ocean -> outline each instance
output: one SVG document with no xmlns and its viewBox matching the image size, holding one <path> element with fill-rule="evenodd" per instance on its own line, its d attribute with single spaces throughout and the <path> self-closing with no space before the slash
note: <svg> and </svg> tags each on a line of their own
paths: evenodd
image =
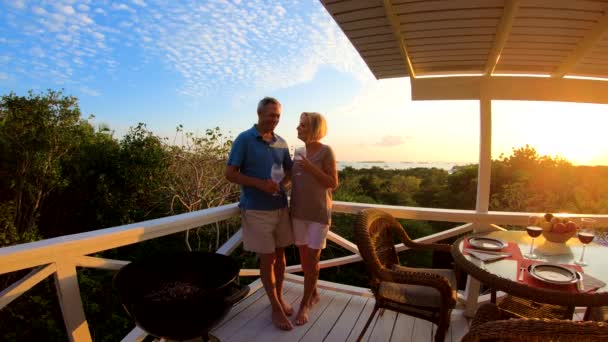
<svg viewBox="0 0 608 342">
<path fill-rule="evenodd" d="M 349 166 L 356 169 L 362 169 L 367 168 L 378 167 L 384 169 L 399 169 L 422 168 L 436 168 L 443 169 L 448 171 L 452 169 L 452 167 L 457 166 L 472 164 L 472 163 L 444 162 L 396 162 L 374 161 L 337 161 L 339 171 Z"/>
</svg>

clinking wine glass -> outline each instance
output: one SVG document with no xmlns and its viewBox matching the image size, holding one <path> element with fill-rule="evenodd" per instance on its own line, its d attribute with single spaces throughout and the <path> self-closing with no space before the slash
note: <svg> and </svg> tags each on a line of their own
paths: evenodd
<svg viewBox="0 0 608 342">
<path fill-rule="evenodd" d="M 271 173 L 271 177 L 272 181 L 280 185 L 280 183 L 283 179 L 285 175 L 282 165 L 277 163 L 272 164 Z M 278 192 L 273 194 L 275 196 L 279 196 L 280 192 L 279 194 Z"/>
<path fill-rule="evenodd" d="M 529 252 L 523 256 L 529 259 L 535 259 L 539 256 L 533 253 L 534 242 L 536 237 L 540 236 L 543 230 L 542 228 L 534 225 L 531 225 L 526 227 L 526 231 L 528 234 L 532 239 Z M 535 217 L 530 217 L 529 222 L 535 222 Z"/>
<path fill-rule="evenodd" d="M 595 235 L 593 229 L 596 222 L 594 219 L 586 218 L 582 218 L 580 228 L 577 235 L 579 240 L 583 245 L 583 247 L 580 258 L 579 260 L 575 261 L 575 264 L 582 266 L 589 265 L 584 261 L 584 257 L 587 244 L 593 241 Z"/>
</svg>

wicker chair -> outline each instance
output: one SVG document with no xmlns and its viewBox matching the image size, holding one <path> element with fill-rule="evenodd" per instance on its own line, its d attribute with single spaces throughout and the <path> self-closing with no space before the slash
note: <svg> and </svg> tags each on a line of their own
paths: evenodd
<svg viewBox="0 0 608 342">
<path fill-rule="evenodd" d="M 544 319 L 508 319 L 510 315 L 493 304 L 488 303 L 481 306 L 476 313 L 468 333 L 463 337 L 462 342 L 492 341 L 519 342 L 538 342 L 549 341 L 553 342 L 570 341 L 608 341 L 608 323 L 591 321 L 579 321 Z"/>
<path fill-rule="evenodd" d="M 401 266 L 394 245 L 395 239 L 403 243 L 408 247 L 415 250 L 430 250 L 450 252 L 450 245 L 444 244 L 421 244 L 411 240 L 399 222 L 389 214 L 375 209 L 365 209 L 358 214 L 355 226 L 355 239 L 362 257 L 368 270 L 371 288 L 376 300 L 375 306 L 359 337 L 361 340 L 378 309 L 388 309 L 433 322 L 438 326 L 434 341 L 443 341 L 449 326 L 451 311 L 454 307 L 456 302 L 456 276 L 453 270 L 445 269 L 434 269 L 412 268 Z"/>
</svg>

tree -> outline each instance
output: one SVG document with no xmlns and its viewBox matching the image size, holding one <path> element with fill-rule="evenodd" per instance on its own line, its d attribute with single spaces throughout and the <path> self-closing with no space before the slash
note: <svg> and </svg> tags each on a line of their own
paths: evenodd
<svg viewBox="0 0 608 342">
<path fill-rule="evenodd" d="M 0 102 L 0 162 L 3 166 L 0 181 L 2 192 L 0 200 L 4 203 L 4 213 L 12 213 L 18 241 L 11 241 L 15 243 L 30 239 L 37 235 L 37 219 L 51 194 L 69 185 L 62 168 L 62 163 L 71 152 L 78 147 L 84 135 L 92 133 L 92 126 L 80 118 L 81 113 L 76 98 L 50 90 L 45 94 L 35 95 L 31 90 L 27 96 L 18 96 L 13 93 L 3 96 Z"/>
</svg>

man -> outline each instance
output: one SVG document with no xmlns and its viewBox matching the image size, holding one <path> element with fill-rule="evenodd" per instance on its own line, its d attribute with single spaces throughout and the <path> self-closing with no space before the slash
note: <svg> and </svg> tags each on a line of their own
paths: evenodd
<svg viewBox="0 0 608 342">
<path fill-rule="evenodd" d="M 251 128 L 238 135 L 234 142 L 229 156 L 225 175 L 228 181 L 241 185 L 240 204 L 244 249 L 257 253 L 260 259 L 260 274 L 263 285 L 271 303 L 273 324 L 282 330 L 291 330 L 293 326 L 287 317 L 293 313 L 292 307 L 284 301 L 282 293 L 285 270 L 286 266 L 284 248 L 293 243 L 293 237 L 284 186 L 290 179 L 292 163 L 287 144 L 284 139 L 274 133 L 281 114 L 281 104 L 274 98 L 266 97 L 259 102 L 257 107 L 258 123 Z M 283 166 L 285 176 L 281 183 L 277 183 L 271 179 L 271 169 Z"/>
</svg>

